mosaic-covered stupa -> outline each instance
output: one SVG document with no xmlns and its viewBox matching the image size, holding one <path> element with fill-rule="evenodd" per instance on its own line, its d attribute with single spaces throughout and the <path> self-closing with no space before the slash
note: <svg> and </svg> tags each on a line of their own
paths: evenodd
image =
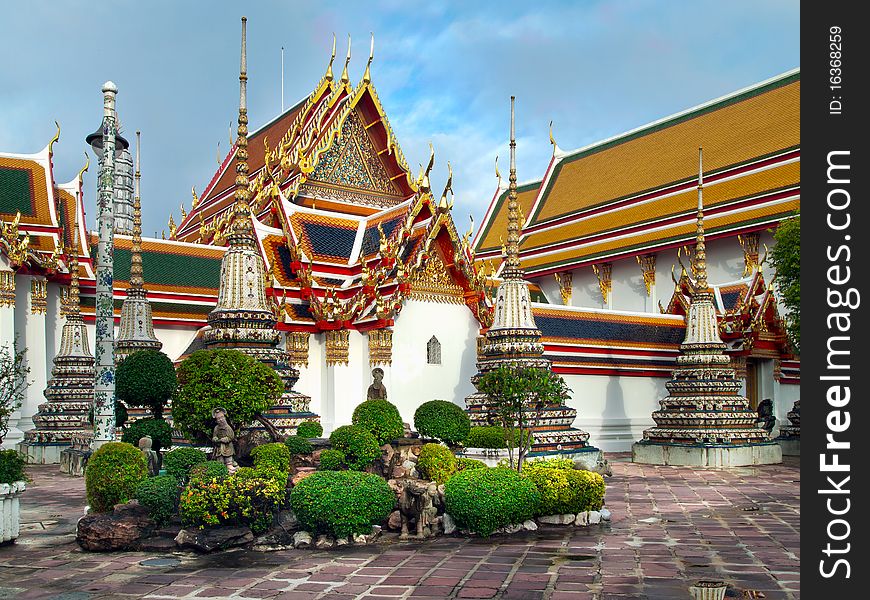
<svg viewBox="0 0 870 600">
<path fill-rule="evenodd" d="M 747 398 L 740 395 L 742 382 L 737 378 L 729 356 L 725 354 L 726 346 L 720 338 L 713 293 L 707 282 L 706 254 L 703 215 L 703 160 L 699 150 L 698 211 L 696 241 L 689 279 L 691 298 L 687 317 L 686 332 L 672 377 L 666 384 L 670 395 L 660 401 L 660 409 L 651 414 L 656 426 L 644 431 L 643 440 L 633 446 L 633 460 L 640 463 L 709 466 L 735 466 L 749 464 L 768 464 L 781 462 L 781 453 L 778 445 L 769 441 L 765 430 L 757 426 L 757 413 L 751 409 Z"/>
<path fill-rule="evenodd" d="M 529 289 L 520 265 L 519 254 L 520 225 L 515 154 L 514 98 L 511 97 L 510 165 L 508 207 L 508 224 L 505 265 L 495 302 L 493 324 L 486 332 L 478 358 L 478 374 L 471 380 L 476 384 L 481 375 L 500 367 L 551 369 L 551 362 L 543 356 L 544 347 L 541 341 L 541 331 L 537 328 L 532 311 Z M 554 403 L 545 407 L 533 430 L 534 441 L 529 456 L 565 453 L 588 453 L 593 466 L 601 451 L 588 445 L 589 434 L 572 426 L 578 411 L 561 403 Z M 466 398 L 467 410 L 474 426 L 489 425 L 492 419 L 487 396 L 479 392 Z"/>
</svg>

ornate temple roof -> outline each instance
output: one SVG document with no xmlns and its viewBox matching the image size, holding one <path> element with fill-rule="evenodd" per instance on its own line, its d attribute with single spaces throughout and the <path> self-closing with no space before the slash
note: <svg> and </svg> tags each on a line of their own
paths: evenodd
<svg viewBox="0 0 870 600">
<path fill-rule="evenodd" d="M 707 195 L 705 219 L 708 239 L 766 228 L 791 215 L 799 206 L 800 184 L 800 72 L 793 71 L 754 86 L 615 137 L 571 152 L 556 151 L 541 182 L 525 185 L 525 220 L 521 242 L 521 257 L 527 273 L 533 276 L 685 244 L 694 236 L 696 165 L 684 148 L 703 145 L 712 158 L 704 175 Z M 474 245 L 478 260 L 499 256 L 501 243 L 499 238 L 506 216 L 505 194 L 497 191 Z"/>
</svg>

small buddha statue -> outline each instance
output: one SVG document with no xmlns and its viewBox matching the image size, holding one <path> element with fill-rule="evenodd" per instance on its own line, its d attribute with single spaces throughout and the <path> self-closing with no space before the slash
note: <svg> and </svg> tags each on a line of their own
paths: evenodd
<svg viewBox="0 0 870 600">
<path fill-rule="evenodd" d="M 221 407 L 218 407 L 213 410 L 212 415 L 216 422 L 213 432 L 212 440 L 214 444 L 213 459 L 222 462 L 232 469 L 236 466 L 234 461 L 235 451 L 233 442 L 237 439 L 234 432 L 227 421 L 227 410 Z"/>
<path fill-rule="evenodd" d="M 377 367 L 372 371 L 373 383 L 368 387 L 366 400 L 378 399 L 387 400 L 387 392 L 386 388 L 382 382 L 384 375 L 383 369 Z"/>
<path fill-rule="evenodd" d="M 147 460 L 148 472 L 150 476 L 156 476 L 159 472 L 159 457 L 157 452 L 152 449 L 153 441 L 150 436 L 142 436 L 138 442 L 138 447 Z"/>
</svg>

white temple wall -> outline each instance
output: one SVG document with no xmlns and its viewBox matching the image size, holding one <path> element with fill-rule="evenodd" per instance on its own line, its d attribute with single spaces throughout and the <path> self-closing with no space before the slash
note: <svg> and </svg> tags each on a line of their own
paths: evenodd
<svg viewBox="0 0 870 600">
<path fill-rule="evenodd" d="M 348 363 L 329 365 L 322 370 L 325 374 L 325 386 L 322 393 L 321 421 L 324 428 L 324 435 L 328 435 L 337 427 L 350 424 L 354 408 L 365 399 L 366 391 L 371 380 L 368 360 L 367 337 L 356 331 L 349 331 Z M 326 365 L 326 346 L 325 341 L 322 346 L 322 361 Z M 318 334 L 318 336 L 325 339 L 326 334 Z"/>
<path fill-rule="evenodd" d="M 774 398 L 774 414 L 777 420 L 777 426 L 789 425 L 790 423 L 787 417 L 787 413 L 792 410 L 794 403 L 800 399 L 800 384 L 783 384 L 779 382 L 774 382 L 775 393 Z"/>
<path fill-rule="evenodd" d="M 299 372 L 299 379 L 293 389 L 311 398 L 310 411 L 323 417 L 324 405 L 324 392 L 326 384 L 325 349 L 322 335 L 310 334 L 309 339 L 308 366 L 296 365 Z"/>
<path fill-rule="evenodd" d="M 186 350 L 196 335 L 198 328 L 188 326 L 174 325 L 154 325 L 154 333 L 163 345 L 161 351 L 174 361 Z"/>
<path fill-rule="evenodd" d="M 659 400 L 668 395 L 665 385 L 667 378 L 619 376 L 575 375 L 567 374 L 562 376 L 572 391 L 571 397 L 566 404 L 579 412 L 573 425 L 590 433 L 589 443 L 606 452 L 626 452 L 631 450 L 631 444 L 643 438 L 643 430 L 654 425 L 651 414 L 659 408 Z"/>
</svg>

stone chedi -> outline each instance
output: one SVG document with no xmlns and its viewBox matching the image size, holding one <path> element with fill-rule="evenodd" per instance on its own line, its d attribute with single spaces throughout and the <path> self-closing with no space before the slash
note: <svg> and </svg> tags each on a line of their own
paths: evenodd
<svg viewBox="0 0 870 600">
<path fill-rule="evenodd" d="M 140 162 L 140 132 L 136 131 L 136 147 L 135 189 L 133 203 L 132 243 L 130 277 L 130 283 L 125 300 L 122 305 L 119 329 L 115 347 L 115 358 L 116 364 L 134 352 L 145 349 L 160 350 L 162 345 L 154 333 L 151 306 L 145 289 L 142 268 L 141 243 Z"/>
<path fill-rule="evenodd" d="M 661 408 L 651 414 L 656 426 L 644 431 L 644 438 L 633 446 L 633 460 L 638 463 L 704 466 L 737 466 L 749 464 L 770 464 L 782 462 L 780 446 L 768 441 L 768 433 L 757 425 L 757 413 L 750 408 L 748 400 L 740 395 L 741 381 L 737 379 L 729 357 L 724 352 L 726 346 L 720 339 L 713 293 L 708 285 L 703 214 L 703 168 L 702 153 L 699 149 L 699 171 L 696 245 L 692 261 L 689 285 L 691 293 L 686 332 L 672 377 L 665 385 L 671 395 L 660 401 Z"/>
<path fill-rule="evenodd" d="M 217 305 L 208 316 L 209 327 L 202 336 L 208 349 L 227 348 L 236 349 L 272 367 L 283 381 L 285 390 L 276 406 L 269 409 L 266 414 L 268 425 L 283 433 L 292 433 L 301 421 L 319 418 L 309 410 L 310 398 L 292 390 L 299 376 L 299 371 L 290 365 L 288 353 L 279 348 L 280 334 L 275 328 L 277 308 L 267 296 L 265 285 L 266 277 L 264 261 L 257 248 L 252 225 L 248 171 L 246 89 L 246 55 L 245 18 L 243 18 L 240 84 L 240 99 L 236 161 L 235 200 L 228 238 L 229 246 L 222 259 L 220 285 Z"/>
<path fill-rule="evenodd" d="M 530 293 L 519 261 L 519 236 L 521 227 L 517 197 L 514 120 L 514 97 L 511 101 L 511 120 L 508 224 L 505 265 L 502 281 L 498 288 L 495 303 L 493 324 L 487 331 L 477 364 L 479 372 L 472 381 L 476 384 L 481 374 L 503 367 L 551 369 L 550 361 L 543 356 L 544 348 L 531 308 Z M 545 406 L 542 416 L 534 428 L 534 443 L 529 456 L 562 453 L 584 453 L 583 462 L 595 466 L 601 451 L 588 445 L 589 433 L 572 427 L 578 411 L 560 403 Z M 466 398 L 466 405 L 473 425 L 488 425 L 490 417 L 487 395 L 478 392 Z"/>
<path fill-rule="evenodd" d="M 52 377 L 44 391 L 46 402 L 39 405 L 38 411 L 32 418 L 36 427 L 26 432 L 22 450 L 28 457 L 29 462 L 50 464 L 60 462 L 62 452 L 72 444 L 74 439 L 89 440 L 93 433 L 87 418 L 88 412 L 92 407 L 94 395 L 94 357 L 90 351 L 86 327 L 80 312 L 78 246 L 81 238 L 78 223 L 78 204 L 71 211 L 75 216 L 70 233 L 66 252 L 68 259 L 67 265 L 70 276 L 69 294 L 62 308 L 65 314 L 65 320 L 58 352 L 53 361 Z M 77 178 L 78 192 L 72 196 L 76 205 L 81 193 L 82 174 L 88 169 L 86 164 Z"/>
</svg>

